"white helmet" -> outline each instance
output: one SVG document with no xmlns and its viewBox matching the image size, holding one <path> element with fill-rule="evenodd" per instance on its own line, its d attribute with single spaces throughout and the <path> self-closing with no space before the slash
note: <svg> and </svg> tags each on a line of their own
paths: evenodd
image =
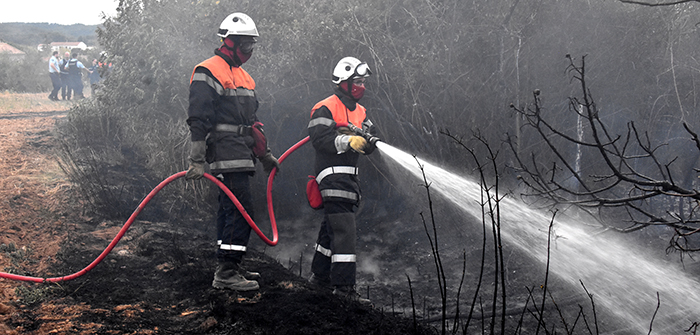
<svg viewBox="0 0 700 335">
<path fill-rule="evenodd" d="M 351 79 L 363 77 L 368 77 L 372 73 L 370 69 L 366 63 L 362 62 L 356 58 L 352 57 L 344 57 L 338 62 L 333 71 L 332 76 L 332 81 L 334 84 L 338 84 L 346 80 Z"/>
<path fill-rule="evenodd" d="M 223 20 L 218 31 L 217 35 L 222 38 L 225 38 L 231 35 L 251 36 L 255 37 L 259 37 L 258 31 L 254 22 L 249 16 L 243 13 L 237 12 L 229 15 Z"/>
</svg>

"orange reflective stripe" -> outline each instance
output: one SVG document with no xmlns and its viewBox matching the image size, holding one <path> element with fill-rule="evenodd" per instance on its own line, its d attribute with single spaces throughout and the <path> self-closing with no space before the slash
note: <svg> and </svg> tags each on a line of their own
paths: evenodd
<svg viewBox="0 0 700 335">
<path fill-rule="evenodd" d="M 336 123 L 343 123 L 348 122 L 358 127 L 362 128 L 362 123 L 366 117 L 366 109 L 361 105 L 356 103 L 356 108 L 352 111 L 348 110 L 342 102 L 336 95 L 333 95 L 319 102 L 312 108 L 311 115 L 320 107 L 325 106 L 330 110 Z"/>
<path fill-rule="evenodd" d="M 216 79 L 220 82 L 224 89 L 230 89 L 243 88 L 251 90 L 255 90 L 255 83 L 251 76 L 243 69 L 239 67 L 232 67 L 222 58 L 218 56 L 214 56 L 197 65 L 194 69 L 190 81 L 190 85 L 194 76 L 195 70 L 199 67 L 204 67 L 208 69 Z"/>
</svg>

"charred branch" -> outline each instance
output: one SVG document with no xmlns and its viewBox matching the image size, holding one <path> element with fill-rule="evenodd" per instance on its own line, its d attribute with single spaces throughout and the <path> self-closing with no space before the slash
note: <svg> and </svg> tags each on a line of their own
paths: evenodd
<svg viewBox="0 0 700 335">
<path fill-rule="evenodd" d="M 624 3 L 633 4 L 652 7 L 665 6 L 670 6 L 694 2 L 700 2 L 699 0 L 684 0 L 665 2 L 648 2 L 644 1 L 624 0 L 620 0 L 620 2 Z"/>
<path fill-rule="evenodd" d="M 637 128 L 634 122 L 628 122 L 623 134 L 618 134 L 605 122 L 605 115 L 598 108 L 586 80 L 585 55 L 579 63 L 567 55 L 569 62 L 567 71 L 580 88 L 581 97 L 570 97 L 568 110 L 571 116 L 579 119 L 578 136 L 572 134 L 561 121 L 553 121 L 542 104 L 540 91 L 536 89 L 531 106 L 522 108 L 511 105 L 511 109 L 525 120 L 523 127 L 531 130 L 538 135 L 539 144 L 529 152 L 521 152 L 516 145 L 516 139 L 510 137 L 505 141 L 514 154 L 514 164 L 518 174 L 517 179 L 530 191 L 524 196 L 547 200 L 550 206 L 563 205 L 576 206 L 590 214 L 597 210 L 599 222 L 606 228 L 624 232 L 630 232 L 653 226 L 666 226 L 675 232 L 670 242 L 671 249 L 686 252 L 700 251 L 700 243 L 694 234 L 700 231 L 697 214 L 700 192 L 695 189 L 687 174 L 689 168 L 683 169 L 678 157 L 669 157 L 670 147 L 668 143 L 654 143 L 649 134 Z M 700 153 L 700 138 L 688 125 L 683 123 L 689 139 Z M 612 214 L 618 222 L 621 216 L 628 225 L 612 224 L 604 219 L 602 213 Z M 586 164 L 582 168 L 580 160 L 582 151 L 586 153 Z M 573 158 L 572 150 L 578 153 Z"/>
</svg>

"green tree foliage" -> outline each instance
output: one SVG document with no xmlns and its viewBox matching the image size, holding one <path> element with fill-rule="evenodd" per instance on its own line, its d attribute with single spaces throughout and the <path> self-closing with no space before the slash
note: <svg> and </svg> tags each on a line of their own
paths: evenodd
<svg viewBox="0 0 700 335">
<path fill-rule="evenodd" d="M 11 58 L 0 55 L 0 90 L 6 90 L 14 92 L 26 92 L 30 93 L 47 92 L 53 88 L 48 75 L 48 60 L 51 56 L 51 50 L 37 51 L 37 45 L 54 42 L 73 41 L 85 42 L 89 46 L 96 46 L 97 42 L 96 26 L 88 26 L 80 24 L 68 25 L 63 25 L 44 23 L 0 23 L 0 39 L 27 53 L 23 58 Z M 97 58 L 100 52 L 98 48 L 80 52 L 80 59 L 86 67 L 90 67 L 92 59 Z M 62 56 L 64 50 L 60 50 Z"/>
<path fill-rule="evenodd" d="M 65 25 L 46 23 L 16 23 L 0 23 L 0 39 L 13 44 L 27 46 L 34 48 L 40 44 L 47 44 L 53 42 L 83 42 L 90 46 L 96 46 L 97 42 L 97 36 L 95 32 L 97 25 L 87 25 L 81 24 Z"/>
<path fill-rule="evenodd" d="M 48 59 L 45 52 L 40 52 L 30 49 L 25 51 L 24 57 L 18 58 L 5 57 L 0 54 L 0 90 L 5 90 L 13 92 L 46 92 L 51 90 L 52 86 L 48 71 Z"/>
<path fill-rule="evenodd" d="M 22 57 L 4 57 L 0 56 L 0 90 L 6 90 L 11 92 L 30 93 L 49 92 L 52 88 L 52 83 L 49 76 L 48 63 L 51 56 L 51 51 L 38 51 L 35 49 L 29 48 L 24 50 L 26 54 Z M 90 67 L 93 59 L 99 58 L 99 51 L 95 50 L 89 50 L 84 53 L 79 53 L 78 58 L 86 67 Z M 83 80 L 86 86 L 88 82 L 86 76 L 87 72 L 84 71 Z"/>
</svg>

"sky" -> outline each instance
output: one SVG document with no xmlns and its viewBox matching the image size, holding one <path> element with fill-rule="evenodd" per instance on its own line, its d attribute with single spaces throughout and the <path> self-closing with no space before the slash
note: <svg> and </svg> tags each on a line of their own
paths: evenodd
<svg viewBox="0 0 700 335">
<path fill-rule="evenodd" d="M 102 23 L 100 17 L 100 13 L 104 12 L 109 16 L 115 16 L 118 4 L 118 0 L 71 0 L 67 1 L 51 0 L 9 0 L 4 2 L 0 11 L 0 23 L 9 22 L 43 22 L 60 24 L 65 25 L 80 23 L 88 25 L 96 25 Z"/>
</svg>

